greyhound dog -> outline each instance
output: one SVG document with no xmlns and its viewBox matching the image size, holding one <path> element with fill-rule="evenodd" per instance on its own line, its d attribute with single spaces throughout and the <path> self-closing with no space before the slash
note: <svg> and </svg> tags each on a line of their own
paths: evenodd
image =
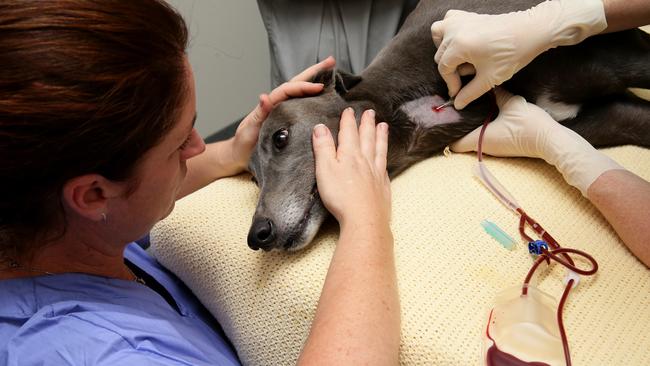
<svg viewBox="0 0 650 366">
<path fill-rule="evenodd" d="M 436 113 L 431 107 L 441 104 L 448 94 L 447 86 L 439 74 L 434 59 L 436 48 L 431 38 L 430 27 L 434 21 L 442 19 L 448 9 L 459 9 L 481 13 L 494 14 L 527 9 L 537 4 L 540 0 L 423 0 L 409 16 L 398 33 L 359 77 L 335 71 L 322 72 L 315 79 L 327 86 L 320 95 L 285 101 L 272 112 L 262 127 L 249 167 L 261 191 L 248 238 L 249 248 L 298 250 L 311 242 L 328 213 L 319 198 L 316 186 L 314 160 L 311 142 L 312 128 L 321 122 L 336 134 L 342 110 L 351 105 L 358 115 L 365 109 L 375 109 L 377 121 L 389 122 L 388 174 L 392 178 L 415 163 L 442 151 L 446 146 L 480 126 L 494 107 L 494 101 L 488 96 L 483 96 L 460 111 L 450 107 Z M 631 87 L 650 88 L 650 36 L 638 29 L 616 33 L 594 36 L 575 46 L 555 48 L 544 53 L 502 86 L 511 92 L 520 95 L 548 111 L 554 118 L 578 133 L 596 147 L 631 144 L 650 147 L 650 103 L 634 96 L 626 90 Z"/>
</svg>

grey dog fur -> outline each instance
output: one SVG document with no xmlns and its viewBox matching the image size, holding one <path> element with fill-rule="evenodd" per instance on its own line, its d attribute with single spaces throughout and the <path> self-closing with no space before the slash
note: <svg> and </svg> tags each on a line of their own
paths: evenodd
<svg viewBox="0 0 650 366">
<path fill-rule="evenodd" d="M 530 8 L 541 1 L 423 0 L 410 15 L 398 33 L 359 77 L 334 71 L 320 73 L 315 80 L 326 83 L 326 89 L 321 95 L 288 100 L 275 109 L 264 124 L 249 166 L 260 188 L 259 200 L 248 237 L 249 246 L 254 249 L 299 249 L 309 244 L 328 214 L 318 196 L 311 139 L 313 126 L 320 123 L 327 125 L 336 137 L 341 112 L 347 107 L 353 107 L 358 117 L 363 110 L 371 108 L 377 112 L 376 120 L 389 122 L 388 172 L 392 178 L 415 163 L 442 151 L 444 147 L 478 127 L 493 108 L 494 103 L 488 95 L 481 97 L 460 112 L 461 122 L 422 128 L 399 109 L 404 103 L 421 97 L 435 95 L 446 96 L 448 92 L 433 60 L 436 49 L 431 39 L 430 28 L 432 22 L 442 19 L 448 9 L 458 9 L 482 13 L 495 14 Z M 650 103 L 635 97 L 626 90 L 631 87 L 650 88 L 650 37 L 639 29 L 610 34 L 594 36 L 575 46 L 555 48 L 544 53 L 502 86 L 534 103 L 544 94 L 555 102 L 581 105 L 578 116 L 559 121 L 579 133 L 595 146 L 632 144 L 650 147 Z M 273 134 L 282 129 L 288 130 L 288 145 L 282 149 L 274 147 Z"/>
</svg>

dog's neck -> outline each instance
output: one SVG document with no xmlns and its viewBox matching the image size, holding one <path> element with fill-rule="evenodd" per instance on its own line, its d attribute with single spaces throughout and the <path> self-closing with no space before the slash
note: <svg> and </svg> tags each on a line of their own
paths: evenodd
<svg viewBox="0 0 650 366">
<path fill-rule="evenodd" d="M 373 108 L 377 113 L 377 122 L 385 121 L 390 124 L 388 167 L 390 176 L 394 176 L 417 162 L 442 151 L 447 145 L 465 135 L 481 124 L 491 109 L 492 101 L 486 98 L 480 98 L 462 111 L 457 111 L 451 106 L 437 112 L 434 108 L 445 102 L 448 97 L 448 92 L 446 84 L 437 71 L 433 61 L 436 49 L 430 37 L 430 33 L 424 22 L 412 21 L 403 28 L 400 32 L 361 75 L 361 81 L 342 97 L 347 104 L 353 106 L 359 113 L 364 109 Z M 429 64 L 421 60 L 432 60 Z"/>
</svg>

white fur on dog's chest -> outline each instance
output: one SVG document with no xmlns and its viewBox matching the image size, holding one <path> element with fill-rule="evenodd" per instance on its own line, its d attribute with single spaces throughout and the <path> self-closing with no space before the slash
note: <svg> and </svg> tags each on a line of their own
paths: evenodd
<svg viewBox="0 0 650 366">
<path fill-rule="evenodd" d="M 411 121 L 424 128 L 445 124 L 455 123 L 460 121 L 460 114 L 451 106 L 444 108 L 439 111 L 435 111 L 435 107 L 444 103 L 445 101 L 442 97 L 436 95 L 432 96 L 428 96 L 413 100 L 403 104 L 400 108 L 407 115 Z"/>
</svg>

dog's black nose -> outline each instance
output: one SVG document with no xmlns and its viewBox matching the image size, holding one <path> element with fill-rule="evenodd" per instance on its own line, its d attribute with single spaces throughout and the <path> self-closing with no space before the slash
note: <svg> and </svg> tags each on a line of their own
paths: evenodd
<svg viewBox="0 0 650 366">
<path fill-rule="evenodd" d="M 273 221 L 266 218 L 261 218 L 255 220 L 249 232 L 247 240 L 250 248 L 254 250 L 262 249 L 266 250 L 270 250 L 271 246 L 275 239 L 275 231 Z"/>
</svg>

